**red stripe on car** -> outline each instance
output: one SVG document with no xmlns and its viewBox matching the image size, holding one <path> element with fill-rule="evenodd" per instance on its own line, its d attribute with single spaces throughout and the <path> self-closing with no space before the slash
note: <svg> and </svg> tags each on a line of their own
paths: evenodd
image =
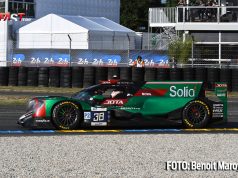
<svg viewBox="0 0 238 178">
<path fill-rule="evenodd" d="M 136 96 L 163 96 L 167 93 L 168 89 L 142 89 L 138 91 L 135 95 Z"/>
</svg>

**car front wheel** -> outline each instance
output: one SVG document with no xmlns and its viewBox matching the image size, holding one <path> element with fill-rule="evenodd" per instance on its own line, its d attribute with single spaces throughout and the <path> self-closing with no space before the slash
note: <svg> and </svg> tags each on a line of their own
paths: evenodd
<svg viewBox="0 0 238 178">
<path fill-rule="evenodd" d="M 56 128 L 62 130 L 71 130 L 76 129 L 79 127 L 82 120 L 82 118 L 81 109 L 74 103 L 69 101 L 65 101 L 58 104 L 54 107 L 52 114 L 52 121 Z"/>
</svg>

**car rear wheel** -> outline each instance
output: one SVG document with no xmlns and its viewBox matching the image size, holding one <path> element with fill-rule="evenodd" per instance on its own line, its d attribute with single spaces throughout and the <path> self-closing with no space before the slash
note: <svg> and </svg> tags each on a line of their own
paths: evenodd
<svg viewBox="0 0 238 178">
<path fill-rule="evenodd" d="M 57 104 L 54 108 L 52 114 L 52 121 L 56 128 L 62 130 L 69 130 L 76 129 L 79 127 L 82 120 L 82 113 L 80 108 L 75 104 L 72 102 L 67 101 Z"/>
<path fill-rule="evenodd" d="M 210 116 L 210 111 L 208 105 L 202 101 L 198 100 L 196 100 L 191 102 L 184 108 L 183 113 L 183 124 L 188 128 L 202 128 L 206 126 L 209 120 Z"/>
</svg>

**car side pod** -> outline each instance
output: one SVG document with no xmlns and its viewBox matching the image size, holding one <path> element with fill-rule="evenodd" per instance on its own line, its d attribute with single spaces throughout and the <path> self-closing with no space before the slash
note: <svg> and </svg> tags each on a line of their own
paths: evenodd
<svg viewBox="0 0 238 178">
<path fill-rule="evenodd" d="M 221 82 L 216 82 L 215 85 L 215 94 L 220 100 L 223 104 L 223 121 L 226 122 L 227 122 L 228 119 L 227 114 L 228 116 L 227 109 L 228 111 L 227 98 L 228 94 L 227 93 L 227 83 Z M 214 108 L 213 109 L 214 111 Z"/>
</svg>

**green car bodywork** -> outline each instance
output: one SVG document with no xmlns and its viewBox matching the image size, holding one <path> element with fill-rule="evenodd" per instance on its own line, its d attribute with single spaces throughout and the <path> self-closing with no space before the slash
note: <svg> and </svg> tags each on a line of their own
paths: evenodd
<svg viewBox="0 0 238 178">
<path fill-rule="evenodd" d="M 191 81 L 187 82 L 175 81 L 163 81 L 165 82 L 156 81 L 146 82 L 138 84 L 129 82 L 122 83 L 118 80 L 117 82 L 106 82 L 94 87 L 105 90 L 118 87 L 125 88 L 125 97 L 114 99 L 107 97 L 102 94 L 94 93 L 90 95 L 90 100 L 89 98 L 85 100 L 77 98 L 77 95 L 72 97 L 52 96 L 39 97 L 32 99 L 40 103 L 38 107 L 35 103 L 34 112 L 27 110 L 32 113 L 26 116 L 39 120 L 42 119 L 48 122 L 52 122 L 52 114 L 56 106 L 63 102 L 74 103 L 80 111 L 81 115 L 80 117 L 86 117 L 82 114 L 86 112 L 88 113 L 92 111 L 92 108 L 103 108 L 112 113 L 108 113 L 111 117 L 113 111 L 113 116 L 122 115 L 124 117 L 129 116 L 130 119 L 134 115 L 138 115 L 146 120 L 147 117 L 157 117 L 173 115 L 173 117 L 179 117 L 183 119 L 184 110 L 190 103 L 194 105 L 201 105 L 205 110 L 206 117 L 210 119 L 215 118 L 220 118 L 217 120 L 227 120 L 227 91 L 226 84 L 222 83 L 217 83 L 215 89 L 215 93 L 219 101 L 212 101 L 205 96 L 205 91 L 203 88 L 203 82 L 199 81 Z M 60 129 L 71 129 L 71 127 L 65 127 L 59 128 Z M 32 121 L 31 125 L 37 126 L 36 122 Z M 24 126 L 22 117 L 19 123 Z M 80 122 L 84 122 L 86 118 L 81 118 Z M 87 90 L 89 91 L 93 91 L 94 86 Z M 85 88 L 79 95 L 83 92 L 88 92 Z M 110 118 L 107 122 L 110 122 L 114 119 Z"/>
</svg>

